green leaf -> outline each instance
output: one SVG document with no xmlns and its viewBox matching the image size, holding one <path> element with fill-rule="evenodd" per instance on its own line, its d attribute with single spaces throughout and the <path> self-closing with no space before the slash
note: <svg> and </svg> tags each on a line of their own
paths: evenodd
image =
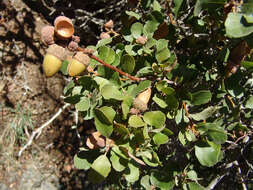
<svg viewBox="0 0 253 190">
<path fill-rule="evenodd" d="M 174 12 L 176 18 L 178 15 L 179 9 L 180 11 L 181 6 L 184 1 L 185 0 L 172 0 L 174 1 L 174 5 L 175 5 L 173 9 L 173 14 Z"/>
<path fill-rule="evenodd" d="M 225 130 L 217 124 L 215 123 L 205 123 L 197 125 L 199 131 L 202 133 L 206 134 L 214 143 L 219 144 L 225 143 L 227 140 L 227 134 Z"/>
<path fill-rule="evenodd" d="M 232 12 L 227 15 L 227 17 L 225 23 L 226 32 L 227 36 L 234 38 L 238 38 L 242 37 L 247 36 L 253 32 L 253 25 L 245 26 L 242 21 L 243 15 L 244 14 L 238 13 L 232 13 Z"/>
<path fill-rule="evenodd" d="M 244 68 L 248 69 L 252 69 L 253 67 L 253 62 L 251 61 L 242 61 L 241 64 Z"/>
<path fill-rule="evenodd" d="M 67 75 L 68 73 L 68 67 L 69 61 L 65 60 L 62 62 L 62 64 L 60 70 L 64 75 Z"/>
<path fill-rule="evenodd" d="M 125 177 L 128 182 L 132 183 L 138 180 L 139 179 L 140 171 L 139 173 L 139 168 L 135 166 L 135 165 L 130 162 L 128 164 L 128 168 L 126 172 Z"/>
<path fill-rule="evenodd" d="M 166 108 L 168 105 L 164 100 L 156 96 L 158 95 L 156 93 L 155 95 L 152 99 L 155 103 L 159 105 L 159 107 L 164 108 Z"/>
<path fill-rule="evenodd" d="M 193 114 L 189 114 L 190 117 L 197 121 L 205 120 L 210 117 L 214 115 L 213 114 L 220 108 L 217 106 L 212 106 L 208 107 L 202 111 L 198 113 Z"/>
<path fill-rule="evenodd" d="M 168 107 L 170 110 L 174 110 L 178 108 L 179 106 L 179 102 L 177 98 L 173 95 L 170 95 L 166 96 L 165 102 L 167 103 Z"/>
<path fill-rule="evenodd" d="M 63 92 L 65 96 L 69 95 L 70 94 L 72 89 L 74 88 L 75 84 L 73 80 L 71 80 L 65 87 Z"/>
<path fill-rule="evenodd" d="M 159 39 L 156 43 L 156 50 L 159 51 L 164 50 L 162 49 L 168 48 L 168 40 L 163 39 Z"/>
<path fill-rule="evenodd" d="M 251 14 L 253 11 L 253 2 L 250 0 L 244 0 L 242 6 L 241 5 L 241 10 L 244 14 L 245 13 Z"/>
<path fill-rule="evenodd" d="M 77 169 L 81 169 L 88 170 L 91 166 L 91 164 L 87 161 L 88 160 L 79 156 L 78 155 L 77 153 L 74 157 L 74 164 Z"/>
<path fill-rule="evenodd" d="M 137 95 L 138 94 L 143 91 L 147 89 L 147 88 L 151 86 L 151 81 L 147 80 L 143 81 L 141 81 L 138 85 L 137 87 L 133 88 L 133 89 L 130 94 L 131 94 L 132 97 L 136 97 Z"/>
<path fill-rule="evenodd" d="M 106 46 L 103 46 L 99 48 L 99 57 L 108 64 L 110 64 L 114 62 L 115 58 L 115 53 L 113 49 Z"/>
<path fill-rule="evenodd" d="M 109 99 L 122 100 L 124 97 L 120 91 L 115 86 L 110 84 L 108 84 L 104 85 L 101 89 L 101 93 L 104 98 L 108 100 Z"/>
<path fill-rule="evenodd" d="M 81 111 L 87 111 L 90 107 L 90 99 L 86 97 L 84 97 L 80 100 L 81 101 L 76 104 L 75 105 L 76 110 Z"/>
<path fill-rule="evenodd" d="M 121 64 L 123 71 L 124 71 L 128 73 L 132 73 L 134 71 L 135 65 L 135 58 L 134 60 L 133 56 L 127 54 L 123 56 L 122 55 Z"/>
<path fill-rule="evenodd" d="M 173 179 L 171 179 L 165 175 L 161 175 L 161 173 L 159 172 L 152 172 L 150 177 L 151 183 L 152 184 L 156 187 L 158 187 L 162 190 L 168 190 L 173 189 L 174 185 L 175 185 Z"/>
<path fill-rule="evenodd" d="M 89 175 L 89 180 L 90 180 L 97 183 L 103 181 L 109 174 L 111 170 L 111 164 L 109 160 L 106 156 L 107 155 L 101 155 L 95 160 L 94 161 L 91 166 L 92 170 L 90 170 Z"/>
<path fill-rule="evenodd" d="M 132 11 L 126 11 L 126 14 L 130 16 L 134 17 L 138 20 L 142 17 L 138 14 Z"/>
<path fill-rule="evenodd" d="M 159 23 L 154 21 L 147 21 L 144 26 L 143 31 L 144 35 L 148 37 L 153 36 L 153 33 L 157 30 Z"/>
<path fill-rule="evenodd" d="M 205 188 L 199 184 L 195 182 L 190 182 L 188 183 L 187 183 L 189 190 L 205 190 Z"/>
<path fill-rule="evenodd" d="M 186 145 L 186 140 L 184 134 L 180 131 L 179 130 L 178 137 L 178 138 L 180 142 L 182 145 Z"/>
<path fill-rule="evenodd" d="M 96 117 L 103 123 L 107 124 L 108 125 L 113 124 L 114 116 L 115 118 L 116 113 L 113 108 L 106 106 L 104 106 L 95 110 Z"/>
<path fill-rule="evenodd" d="M 192 104 L 195 105 L 199 105 L 207 103 L 211 100 L 212 96 L 211 92 L 208 90 L 202 90 L 197 92 L 196 92 L 192 94 Z"/>
<path fill-rule="evenodd" d="M 187 172 L 188 179 L 189 178 L 192 180 L 197 181 L 198 180 L 197 173 L 193 170 L 191 170 Z"/>
<path fill-rule="evenodd" d="M 140 37 L 142 33 L 143 29 L 143 25 L 141 23 L 137 22 L 138 23 L 135 23 L 132 25 L 130 30 L 133 37 L 136 38 Z"/>
<path fill-rule="evenodd" d="M 142 117 L 140 117 L 136 115 L 133 115 L 129 118 L 128 123 L 129 125 L 133 127 L 141 127 L 145 125 L 145 124 L 141 118 Z"/>
<path fill-rule="evenodd" d="M 164 135 L 166 134 L 161 133 L 157 133 L 153 136 L 153 140 L 156 145 L 160 146 L 162 144 L 166 144 L 168 141 L 168 136 Z"/>
<path fill-rule="evenodd" d="M 153 10 L 155 11 L 159 11 L 160 13 L 161 9 L 161 6 L 157 0 L 154 0 L 153 3 Z"/>
<path fill-rule="evenodd" d="M 123 115 L 123 119 L 127 119 L 127 116 L 130 110 L 131 104 L 132 106 L 133 98 L 130 96 L 126 96 L 122 102 L 121 105 Z"/>
<path fill-rule="evenodd" d="M 165 48 L 160 51 L 157 51 L 155 56 L 158 62 L 160 63 L 164 61 L 168 60 L 168 59 L 170 56 L 170 52 L 168 48 Z"/>
<path fill-rule="evenodd" d="M 151 189 L 150 178 L 150 176 L 148 175 L 146 175 L 142 177 L 141 182 L 140 182 L 143 187 L 147 190 Z"/>
<path fill-rule="evenodd" d="M 248 100 L 246 102 L 245 107 L 251 109 L 253 109 L 253 96 L 250 96 Z"/>
<path fill-rule="evenodd" d="M 197 1 L 194 8 L 194 16 L 198 16 L 202 10 L 207 9 L 213 9 L 221 7 L 222 4 L 223 6 L 226 1 L 227 0 L 197 0 Z"/>
<path fill-rule="evenodd" d="M 122 162 L 123 162 L 121 157 L 120 157 L 115 153 L 112 151 L 111 150 L 111 155 L 110 160 L 112 164 L 112 166 L 117 172 L 121 172 L 122 171 L 126 168 L 125 165 L 122 164 Z"/>
<path fill-rule="evenodd" d="M 96 46 L 98 48 L 102 46 L 104 46 L 111 43 L 112 42 L 112 38 L 109 38 L 105 39 L 99 40 Z"/>
<path fill-rule="evenodd" d="M 113 131 L 113 125 L 109 125 L 101 122 L 96 116 L 95 118 L 95 124 L 97 131 L 98 131 L 104 136 L 108 138 L 109 138 Z"/>
<path fill-rule="evenodd" d="M 195 154 L 197 158 L 201 165 L 209 167 L 213 166 L 218 162 L 220 161 L 221 155 L 221 146 L 219 145 L 215 145 L 213 142 L 212 146 L 207 147 L 203 147 L 195 146 Z"/>
<path fill-rule="evenodd" d="M 143 118 L 146 123 L 157 128 L 161 128 L 165 123 L 166 117 L 164 113 L 160 111 L 149 111 L 151 112 L 147 112 L 145 113 Z"/>
</svg>

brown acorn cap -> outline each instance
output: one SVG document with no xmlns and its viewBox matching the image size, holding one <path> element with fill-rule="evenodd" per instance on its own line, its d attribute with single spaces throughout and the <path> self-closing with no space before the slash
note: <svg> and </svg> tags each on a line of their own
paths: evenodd
<svg viewBox="0 0 253 190">
<path fill-rule="evenodd" d="M 73 41 L 71 41 L 68 45 L 68 49 L 71 51 L 76 51 L 78 47 L 79 47 L 77 42 Z"/>
<path fill-rule="evenodd" d="M 51 45 L 55 43 L 54 40 L 54 27 L 49 25 L 44 26 L 41 30 L 41 39 L 43 43 L 47 45 Z"/>
<path fill-rule="evenodd" d="M 73 58 L 77 60 L 86 66 L 88 66 L 90 62 L 90 57 L 87 55 L 81 52 L 77 52 Z"/>
<path fill-rule="evenodd" d="M 61 39 L 66 39 L 71 38 L 74 33 L 74 27 L 70 18 L 63 16 L 59 16 L 55 19 L 54 23 L 55 29 L 57 36 Z"/>
<path fill-rule="evenodd" d="M 66 56 L 66 52 L 65 48 L 62 47 L 56 44 L 52 44 L 54 45 L 50 45 L 47 50 L 47 53 L 53 55 L 61 60 L 64 60 Z"/>
<path fill-rule="evenodd" d="M 112 29 L 114 26 L 114 24 L 112 20 L 110 20 L 104 24 L 104 27 L 110 29 Z"/>
</svg>

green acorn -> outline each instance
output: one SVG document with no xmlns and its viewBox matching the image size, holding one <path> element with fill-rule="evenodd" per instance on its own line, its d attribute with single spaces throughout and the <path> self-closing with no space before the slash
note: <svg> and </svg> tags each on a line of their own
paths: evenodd
<svg viewBox="0 0 253 190">
<path fill-rule="evenodd" d="M 60 70 L 62 63 L 66 55 L 66 49 L 56 44 L 52 44 L 54 45 L 50 45 L 45 56 L 44 55 L 43 66 L 43 70 L 46 76 L 49 77 L 53 76 L 56 73 Z"/>
<path fill-rule="evenodd" d="M 81 52 L 77 52 L 75 56 L 73 57 L 68 66 L 68 74 L 71 76 L 76 76 L 80 74 L 86 69 L 90 62 L 90 60 L 89 56 Z"/>
</svg>

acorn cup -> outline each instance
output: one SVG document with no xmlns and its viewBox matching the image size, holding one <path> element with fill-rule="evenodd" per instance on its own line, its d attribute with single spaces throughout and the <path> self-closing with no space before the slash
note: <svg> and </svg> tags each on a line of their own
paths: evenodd
<svg viewBox="0 0 253 190">
<path fill-rule="evenodd" d="M 147 105 L 151 96 L 151 88 L 148 88 L 148 89 L 139 94 L 134 100 L 133 105 L 133 107 L 143 112 L 147 110 L 148 109 Z"/>
<path fill-rule="evenodd" d="M 65 58 L 66 54 L 66 49 L 56 44 L 52 44 L 54 45 L 50 45 L 45 56 L 44 55 L 43 66 L 43 70 L 46 76 L 49 77 L 53 76 L 56 73 L 60 70 L 62 63 L 62 62 Z"/>
<path fill-rule="evenodd" d="M 74 33 L 74 27 L 72 21 L 67 17 L 63 16 L 59 16 L 55 19 L 54 24 L 56 36 L 60 39 L 65 40 L 71 38 Z"/>
<path fill-rule="evenodd" d="M 68 66 L 68 74 L 71 76 L 76 76 L 80 74 L 86 69 L 90 62 L 90 60 L 89 56 L 81 52 L 77 52 L 70 62 Z"/>
<path fill-rule="evenodd" d="M 54 38 L 54 27 L 49 25 L 44 26 L 41 30 L 41 38 L 42 42 L 46 45 L 51 45 L 55 43 Z"/>
</svg>

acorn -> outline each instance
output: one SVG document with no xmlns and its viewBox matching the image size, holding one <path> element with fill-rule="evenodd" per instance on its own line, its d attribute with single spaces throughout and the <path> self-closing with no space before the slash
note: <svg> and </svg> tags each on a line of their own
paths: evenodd
<svg viewBox="0 0 253 190">
<path fill-rule="evenodd" d="M 89 56 L 81 52 L 77 52 L 70 62 L 68 66 L 68 74 L 71 76 L 76 76 L 83 72 L 86 69 L 90 62 L 90 60 Z"/>
<path fill-rule="evenodd" d="M 147 106 L 148 103 L 151 96 L 151 88 L 148 88 L 148 89 L 139 94 L 134 100 L 133 105 L 133 107 L 143 112 L 146 111 L 148 107 Z"/>
<path fill-rule="evenodd" d="M 54 27 L 49 25 L 44 26 L 41 30 L 41 38 L 42 42 L 46 45 L 51 45 L 55 43 L 54 38 Z"/>
<path fill-rule="evenodd" d="M 49 77 L 53 76 L 54 74 L 60 70 L 62 63 L 62 62 L 65 58 L 66 54 L 66 49 L 56 44 L 52 44 L 54 45 L 50 45 L 45 56 L 44 55 L 43 65 L 43 69 L 46 76 Z"/>
<path fill-rule="evenodd" d="M 70 19 L 67 17 L 63 16 L 59 16 L 55 19 L 54 23 L 55 29 L 56 34 L 59 39 L 65 40 L 71 38 L 74 33 L 74 27 L 72 23 L 71 19 Z"/>
</svg>

